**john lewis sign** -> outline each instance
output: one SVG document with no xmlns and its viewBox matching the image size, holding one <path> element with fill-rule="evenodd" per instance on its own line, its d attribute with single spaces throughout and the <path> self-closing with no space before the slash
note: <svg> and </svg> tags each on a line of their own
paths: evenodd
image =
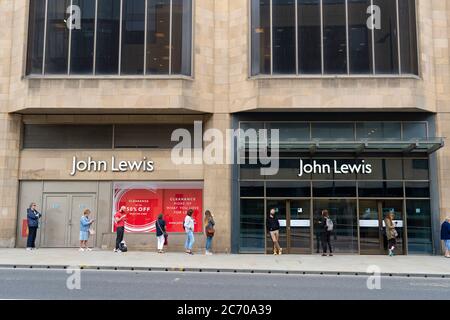
<svg viewBox="0 0 450 320">
<path fill-rule="evenodd" d="M 119 160 L 114 156 L 111 157 L 110 161 L 106 160 L 95 160 L 91 157 L 89 157 L 85 160 L 80 160 L 74 155 L 72 162 L 71 171 L 69 175 L 74 176 L 79 172 L 115 172 L 119 173 L 128 172 L 137 172 L 150 173 L 154 171 L 154 162 L 144 157 L 142 159 L 138 160 L 129 161 Z"/>
<path fill-rule="evenodd" d="M 305 174 L 330 174 L 332 173 L 340 175 L 351 174 L 371 174 L 373 171 L 372 164 L 364 162 L 366 160 L 360 160 L 355 163 L 340 163 L 336 160 L 332 160 L 332 164 L 326 163 L 320 163 L 316 160 L 313 160 L 312 163 L 305 163 L 303 159 L 300 159 L 298 176 L 301 177 Z"/>
</svg>

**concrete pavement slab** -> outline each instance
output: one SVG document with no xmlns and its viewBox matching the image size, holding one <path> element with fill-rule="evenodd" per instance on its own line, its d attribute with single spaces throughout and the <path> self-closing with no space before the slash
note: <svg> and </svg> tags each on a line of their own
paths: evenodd
<svg viewBox="0 0 450 320">
<path fill-rule="evenodd" d="M 97 250 L 90 252 L 80 252 L 76 249 L 40 249 L 32 251 L 27 251 L 23 249 L 0 249 L 0 267 L 15 267 L 53 268 L 74 266 L 88 268 L 131 269 L 181 271 L 249 272 L 294 273 L 340 273 L 344 274 L 367 273 L 370 266 L 377 266 L 383 275 L 438 276 L 450 277 L 450 259 L 438 256 L 398 256 L 392 257 L 380 256 L 338 255 L 331 257 L 323 257 L 319 255 L 284 255 L 278 256 L 249 254 L 229 255 L 221 254 L 206 256 L 202 254 L 188 255 L 184 253 L 172 253 L 160 254 L 151 252 L 135 251 L 124 253 L 115 253 L 111 251 Z"/>
</svg>

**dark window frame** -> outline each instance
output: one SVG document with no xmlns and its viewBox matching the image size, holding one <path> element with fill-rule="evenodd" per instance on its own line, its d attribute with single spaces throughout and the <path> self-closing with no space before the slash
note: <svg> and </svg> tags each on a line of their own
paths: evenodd
<svg viewBox="0 0 450 320">
<path fill-rule="evenodd" d="M 413 78 L 420 79 L 419 43 L 417 23 L 417 7 L 414 1 L 404 0 L 394 0 L 396 22 L 394 27 L 395 41 L 397 48 L 397 55 L 393 58 L 397 63 L 395 70 L 399 72 L 377 73 L 377 58 L 375 54 L 374 36 L 375 30 L 370 31 L 371 37 L 370 51 L 372 51 L 371 58 L 370 72 L 353 72 L 352 67 L 350 42 L 349 5 L 346 8 L 346 50 L 347 60 L 345 73 L 334 73 L 325 71 L 324 42 L 324 0 L 319 0 L 322 14 L 320 23 L 321 27 L 321 72 L 309 72 L 311 71 L 301 72 L 302 64 L 299 60 L 302 49 L 298 44 L 302 41 L 299 39 L 300 33 L 299 27 L 300 23 L 299 18 L 301 14 L 297 13 L 297 19 L 294 26 L 297 28 L 296 49 L 297 54 L 296 61 L 296 69 L 294 73 L 281 75 L 301 78 L 354 77 Z M 273 65 L 273 36 L 270 44 L 272 49 L 269 53 L 270 67 L 268 72 L 260 72 L 255 66 L 259 65 L 260 61 L 254 61 L 255 57 L 262 57 L 257 52 L 258 48 L 254 49 L 254 35 L 253 28 L 258 25 L 264 25 L 264 21 L 255 22 L 252 15 L 249 25 L 250 30 L 249 59 L 250 68 L 249 73 L 250 78 L 280 77 L 275 71 Z M 256 10 L 261 0 L 249 0 L 250 14 Z M 407 17 L 399 17 L 400 9 L 406 12 L 410 15 Z M 296 0 L 292 10 L 299 10 L 299 0 Z M 403 26 L 408 26 L 415 30 L 403 30 L 397 31 Z M 402 48 L 402 44 L 408 46 L 410 50 L 407 52 Z M 273 16 L 269 24 L 269 29 L 273 29 Z M 406 38 L 401 35 L 412 32 L 412 36 Z M 403 59 L 401 55 L 407 53 L 407 57 Z M 403 70 L 401 66 L 407 66 L 407 70 Z M 411 22 L 415 19 L 415 23 Z"/>
<path fill-rule="evenodd" d="M 99 31 L 98 7 L 101 0 L 88 0 L 97 4 L 95 8 L 94 35 L 94 47 L 92 53 L 92 66 L 88 72 L 78 73 L 71 72 L 71 36 L 72 30 L 66 30 L 68 41 L 67 52 L 64 56 L 66 66 L 59 71 L 46 72 L 45 62 L 47 58 L 48 53 L 45 49 L 48 43 L 48 26 L 42 30 L 43 36 L 43 42 L 44 49 L 42 54 L 43 66 L 40 70 L 34 66 L 36 65 L 34 54 L 37 54 L 30 43 L 34 41 L 33 35 L 28 29 L 28 46 L 26 60 L 25 76 L 32 78 L 94 78 L 115 77 L 124 78 L 128 77 L 147 78 L 193 78 L 194 19 L 194 0 L 187 0 L 183 2 L 182 14 L 176 15 L 184 21 L 178 23 L 183 27 L 189 26 L 189 30 L 179 37 L 182 42 L 179 46 L 182 54 L 180 68 L 168 68 L 168 72 L 160 72 L 150 73 L 147 67 L 147 48 L 148 37 L 146 28 L 145 32 L 142 56 L 144 66 L 142 73 L 134 74 L 123 74 L 120 69 L 123 64 L 121 52 L 123 43 L 122 38 L 124 24 L 123 21 L 124 16 L 123 12 L 127 1 L 134 1 L 132 0 L 120 0 L 119 2 L 123 4 L 120 8 L 120 26 L 117 32 L 119 37 L 117 66 L 109 66 L 108 71 L 99 73 L 96 63 L 98 58 L 98 50 L 97 50 Z M 176 24 L 176 17 L 175 13 L 173 9 L 176 4 L 176 0 L 170 0 L 170 29 L 173 34 L 172 26 Z M 29 5 L 29 10 L 28 19 L 29 23 L 33 21 L 34 15 L 32 11 L 33 5 Z M 169 60 L 168 64 L 172 66 L 175 52 L 171 50 L 169 56 Z M 48 8 L 43 9 L 46 11 L 44 25 L 48 25 Z M 146 25 L 148 20 L 149 9 L 144 12 Z M 174 37 L 169 31 L 168 37 L 174 41 L 178 38 Z M 147 3 L 158 0 L 141 0 Z M 68 19 L 69 15 L 64 12 L 64 18 Z M 48 0 L 40 4 L 45 6 Z M 39 0 L 29 0 L 33 2 Z M 183 55 L 189 55 L 187 58 Z M 118 72 L 114 72 L 116 68 Z"/>
</svg>

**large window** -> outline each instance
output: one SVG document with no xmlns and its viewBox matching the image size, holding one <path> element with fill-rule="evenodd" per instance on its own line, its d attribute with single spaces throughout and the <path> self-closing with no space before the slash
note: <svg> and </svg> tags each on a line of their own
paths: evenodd
<svg viewBox="0 0 450 320">
<path fill-rule="evenodd" d="M 125 124 L 107 125 L 79 125 L 25 124 L 22 144 L 23 148 L 38 149 L 122 149 L 142 148 L 149 149 L 171 149 L 180 142 L 178 141 L 171 141 L 172 133 L 177 129 L 184 129 L 188 131 L 193 135 L 194 127 L 192 124 L 155 124 L 135 124 L 129 125 Z"/>
<path fill-rule="evenodd" d="M 252 40 L 252 75 L 275 75 L 279 74 L 300 75 L 322 74 L 327 75 L 418 75 L 418 67 L 415 0 L 251 0 L 252 24 L 251 32 Z"/>
<path fill-rule="evenodd" d="M 192 27 L 192 0 L 31 0 L 30 4 L 27 67 L 27 74 L 33 75 L 191 75 Z"/>
</svg>

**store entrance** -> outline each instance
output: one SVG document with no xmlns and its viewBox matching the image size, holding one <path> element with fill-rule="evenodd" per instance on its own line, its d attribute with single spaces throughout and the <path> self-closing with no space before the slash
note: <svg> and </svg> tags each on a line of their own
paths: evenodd
<svg viewBox="0 0 450 320">
<path fill-rule="evenodd" d="M 386 254 L 387 250 L 387 240 L 385 230 L 385 225 L 384 220 L 388 214 L 393 213 L 395 216 L 394 221 L 399 236 L 397 239 L 396 254 L 404 254 L 403 242 L 404 217 L 402 200 L 360 200 L 359 205 L 359 220 L 360 242 L 360 253 L 363 255 L 375 255 Z"/>
<path fill-rule="evenodd" d="M 276 200 L 268 199 L 266 203 L 267 212 L 274 208 L 276 212 L 276 217 L 279 221 L 280 225 L 280 237 L 279 241 L 284 253 L 297 254 L 305 254 L 311 252 L 311 204 L 310 200 L 298 200 L 288 199 Z M 270 254 L 273 253 L 273 243 L 269 234 L 267 231 L 266 238 L 266 252 Z"/>
<path fill-rule="evenodd" d="M 80 225 L 80 219 L 85 209 L 89 209 L 94 210 L 96 201 L 94 194 L 44 194 L 44 212 L 42 220 L 41 241 L 41 246 L 53 248 L 66 247 L 75 247 L 79 246 Z M 88 246 L 95 246 L 95 241 L 94 236 L 89 238 Z"/>
</svg>

